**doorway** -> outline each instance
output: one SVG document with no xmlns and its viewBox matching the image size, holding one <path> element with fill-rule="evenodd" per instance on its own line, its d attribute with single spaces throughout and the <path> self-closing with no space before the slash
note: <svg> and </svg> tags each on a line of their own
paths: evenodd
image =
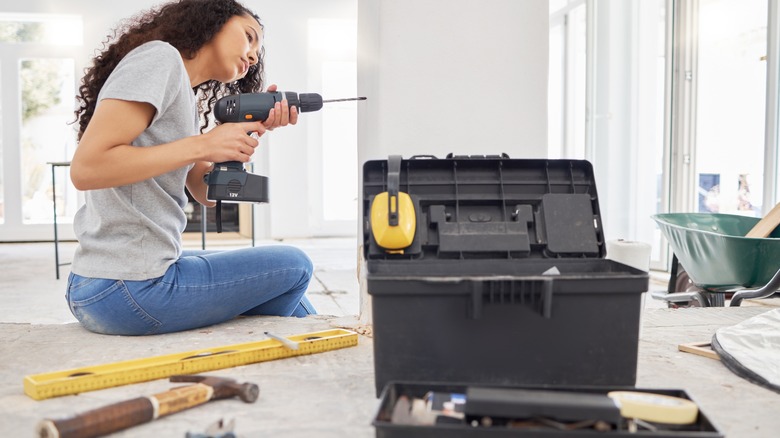
<svg viewBox="0 0 780 438">
<path fill-rule="evenodd" d="M 58 221 L 64 225 L 59 229 L 61 238 L 73 239 L 72 219 L 78 207 L 78 192 L 68 183 L 67 166 L 56 167 L 53 172 L 48 162 L 69 162 L 75 148 L 75 131 L 69 123 L 74 121 L 73 97 L 76 93 L 76 68 L 83 37 L 82 16 L 14 13 L 0 13 L 0 116 L 2 123 L 0 166 L 0 241 L 39 240 L 51 239 L 53 235 L 52 225 L 54 217 L 53 204 L 55 193 Z"/>
</svg>

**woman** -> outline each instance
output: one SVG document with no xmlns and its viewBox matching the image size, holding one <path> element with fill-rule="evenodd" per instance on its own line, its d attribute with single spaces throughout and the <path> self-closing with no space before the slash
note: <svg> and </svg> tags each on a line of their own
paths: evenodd
<svg viewBox="0 0 780 438">
<path fill-rule="evenodd" d="M 87 330 L 106 334 L 139 335 L 173 332 L 219 323 L 241 315 L 303 316 L 316 313 L 304 295 L 314 268 L 305 253 L 293 247 L 271 246 L 217 252 L 181 251 L 181 235 L 185 226 L 186 187 L 197 201 L 210 207 L 203 178 L 214 162 L 249 161 L 259 142 L 246 132 L 262 136 L 266 131 L 297 122 L 298 112 L 284 101 L 272 110 L 266 121 L 218 125 L 209 131 L 208 117 L 216 100 L 224 94 L 260 91 L 263 85 L 263 28 L 257 16 L 235 0 L 179 0 L 142 13 L 120 29 L 86 72 L 79 90 L 77 115 L 79 144 L 71 163 L 71 178 L 77 189 L 85 191 L 86 204 L 78 211 L 73 224 L 80 244 L 74 256 L 66 295 L 71 311 Z"/>
</svg>

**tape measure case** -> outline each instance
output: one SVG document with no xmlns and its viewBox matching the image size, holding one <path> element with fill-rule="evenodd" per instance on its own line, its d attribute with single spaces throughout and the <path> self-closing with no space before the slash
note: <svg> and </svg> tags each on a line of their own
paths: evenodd
<svg viewBox="0 0 780 438">
<path fill-rule="evenodd" d="M 511 384 L 634 386 L 636 377 L 641 294 L 648 289 L 648 273 L 604 258 L 606 252 L 592 164 L 579 160 L 511 159 L 505 156 L 395 158 L 367 161 L 362 169 L 363 245 L 368 293 L 372 298 L 376 393 L 390 381 L 457 382 L 503 385 Z M 398 218 L 401 222 L 414 219 L 416 225 L 414 239 L 407 248 L 383 248 L 371 231 L 371 204 L 378 194 L 408 193 L 414 207 L 414 218 Z"/>
</svg>

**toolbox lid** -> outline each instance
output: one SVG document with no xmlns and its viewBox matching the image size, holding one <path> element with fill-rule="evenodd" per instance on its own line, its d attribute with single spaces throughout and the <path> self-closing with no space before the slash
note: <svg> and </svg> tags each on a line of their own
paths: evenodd
<svg viewBox="0 0 780 438">
<path fill-rule="evenodd" d="M 364 163 L 362 187 L 364 251 L 370 265 L 370 260 L 416 259 L 487 259 L 500 260 L 534 258 L 603 258 L 606 253 L 595 181 L 591 163 L 585 160 L 512 159 L 507 156 L 449 156 L 442 160 L 428 155 L 406 159 L 393 155 L 387 160 L 371 160 Z M 410 195 L 413 207 L 413 217 L 400 218 L 402 222 L 412 220 L 416 226 L 412 243 L 403 249 L 382 247 L 382 236 L 371 231 L 379 216 L 399 214 L 394 205 L 374 204 L 374 198 L 386 191 L 389 195 L 380 199 L 391 200 L 400 193 Z"/>
</svg>

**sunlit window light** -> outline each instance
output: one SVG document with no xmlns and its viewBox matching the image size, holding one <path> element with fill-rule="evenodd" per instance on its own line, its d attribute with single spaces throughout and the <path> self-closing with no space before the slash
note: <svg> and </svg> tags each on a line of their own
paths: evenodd
<svg viewBox="0 0 780 438">
<path fill-rule="evenodd" d="M 81 16 L 77 15 L 36 14 L 31 13 L 0 13 L 0 43 L 34 43 L 56 45 L 83 45 L 83 21 Z"/>
<path fill-rule="evenodd" d="M 333 57 L 338 56 L 354 56 L 356 49 L 357 24 L 355 20 L 327 19 L 311 19 L 309 22 L 309 48 L 313 50 L 320 50 L 327 56 Z"/>
</svg>

